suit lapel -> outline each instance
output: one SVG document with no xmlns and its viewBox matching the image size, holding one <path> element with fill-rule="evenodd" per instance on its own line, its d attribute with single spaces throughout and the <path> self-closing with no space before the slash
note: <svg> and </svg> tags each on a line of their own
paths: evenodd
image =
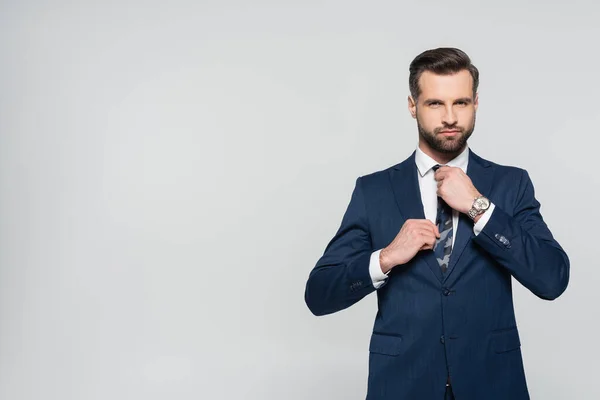
<svg viewBox="0 0 600 400">
<path fill-rule="evenodd" d="M 488 197 L 492 182 L 493 168 L 489 168 L 491 164 L 487 161 L 478 156 L 469 149 L 469 160 L 467 168 L 467 173 L 474 185 L 481 194 Z M 450 258 L 450 262 L 445 277 L 444 282 L 446 282 L 456 267 L 459 259 L 465 248 L 470 241 L 475 236 L 473 229 L 474 223 L 466 214 L 460 213 L 457 229 L 455 241 Z"/>
<path fill-rule="evenodd" d="M 408 159 L 392 168 L 390 172 L 390 179 L 397 204 L 401 214 L 406 219 L 425 219 L 424 210 L 417 176 L 418 172 L 415 161 L 416 150 Z M 443 282 L 443 275 L 433 251 L 429 250 L 417 253 L 416 257 L 421 257 L 427 264 L 439 282 Z"/>
<path fill-rule="evenodd" d="M 390 170 L 390 181 L 396 201 L 403 219 L 425 219 L 418 178 L 418 172 L 415 161 L 416 150 L 410 157 Z M 434 275 L 440 283 L 446 281 L 455 268 L 457 262 L 466 246 L 474 236 L 473 229 L 473 223 L 467 215 L 460 213 L 454 246 L 450 258 L 450 262 L 445 277 L 442 273 L 436 258 L 432 250 L 418 252 L 416 257 L 421 257 L 426 263 Z M 471 179 L 478 191 L 487 196 L 491 183 L 493 170 L 489 162 L 479 157 L 469 149 L 469 162 L 467 168 L 467 174 Z"/>
</svg>

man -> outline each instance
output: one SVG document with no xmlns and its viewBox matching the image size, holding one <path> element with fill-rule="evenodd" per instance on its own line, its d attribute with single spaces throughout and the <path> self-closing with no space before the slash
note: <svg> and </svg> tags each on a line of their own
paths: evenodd
<svg viewBox="0 0 600 400">
<path fill-rule="evenodd" d="M 348 207 L 338 230 L 311 272 L 306 285 L 305 301 L 314 315 L 325 315 L 347 308 L 372 292 L 377 291 L 378 309 L 369 346 L 369 370 L 367 400 L 509 400 L 529 399 L 512 300 L 511 275 L 539 298 L 553 300 L 563 293 L 568 284 L 570 264 L 567 254 L 553 237 L 542 217 L 529 174 L 521 168 L 500 165 L 481 158 L 468 148 L 467 141 L 473 132 L 478 104 L 478 70 L 463 51 L 453 48 L 440 48 L 423 52 L 410 64 L 408 108 L 417 125 L 419 134 L 418 147 L 409 158 L 393 167 L 358 178 Z"/>
</svg>

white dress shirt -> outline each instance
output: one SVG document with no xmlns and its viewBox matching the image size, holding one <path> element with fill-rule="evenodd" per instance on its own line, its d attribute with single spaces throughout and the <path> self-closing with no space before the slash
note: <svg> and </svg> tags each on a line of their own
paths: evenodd
<svg viewBox="0 0 600 400">
<path fill-rule="evenodd" d="M 432 167 L 439 163 L 427 155 L 417 146 L 415 157 L 415 161 L 418 171 L 418 179 L 425 218 L 431 220 L 435 225 L 437 214 L 437 205 L 438 201 L 437 190 L 437 183 L 434 178 L 434 172 Z M 383 274 L 379 261 L 379 254 L 381 249 L 372 253 L 369 266 L 370 274 L 375 288 L 379 288 L 387 278 L 387 274 Z M 466 174 L 469 157 L 469 149 L 467 145 L 464 150 L 456 157 L 445 165 L 461 168 Z M 487 211 L 483 213 L 477 223 L 475 223 L 473 229 L 476 236 L 482 231 L 491 216 L 495 206 L 492 202 Z M 453 232 L 452 245 L 454 246 L 456 236 L 459 217 L 459 212 L 452 209 Z"/>
</svg>

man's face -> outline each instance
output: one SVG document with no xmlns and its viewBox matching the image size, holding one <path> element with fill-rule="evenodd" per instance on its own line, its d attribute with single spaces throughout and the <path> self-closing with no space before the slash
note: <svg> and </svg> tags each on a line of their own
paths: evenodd
<svg viewBox="0 0 600 400">
<path fill-rule="evenodd" d="M 465 70 L 451 75 L 439 75 L 426 71 L 420 76 L 419 83 L 421 93 L 416 104 L 409 96 L 409 110 L 413 117 L 417 119 L 417 124 L 421 142 L 435 151 L 442 153 L 455 153 L 461 151 L 474 130 L 478 101 L 478 97 L 473 98 L 473 82 L 469 71 Z"/>
</svg>

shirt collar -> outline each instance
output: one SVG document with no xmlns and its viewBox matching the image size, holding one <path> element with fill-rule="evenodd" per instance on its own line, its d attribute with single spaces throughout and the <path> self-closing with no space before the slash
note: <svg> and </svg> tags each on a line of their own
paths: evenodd
<svg viewBox="0 0 600 400">
<path fill-rule="evenodd" d="M 415 162 L 418 169 L 419 173 L 422 177 L 434 166 L 439 163 L 426 154 L 417 146 L 415 157 Z M 454 167 L 458 167 L 462 169 L 466 174 L 467 164 L 468 166 L 469 147 L 465 145 L 465 149 L 456 157 L 448 162 L 446 165 Z"/>
</svg>

